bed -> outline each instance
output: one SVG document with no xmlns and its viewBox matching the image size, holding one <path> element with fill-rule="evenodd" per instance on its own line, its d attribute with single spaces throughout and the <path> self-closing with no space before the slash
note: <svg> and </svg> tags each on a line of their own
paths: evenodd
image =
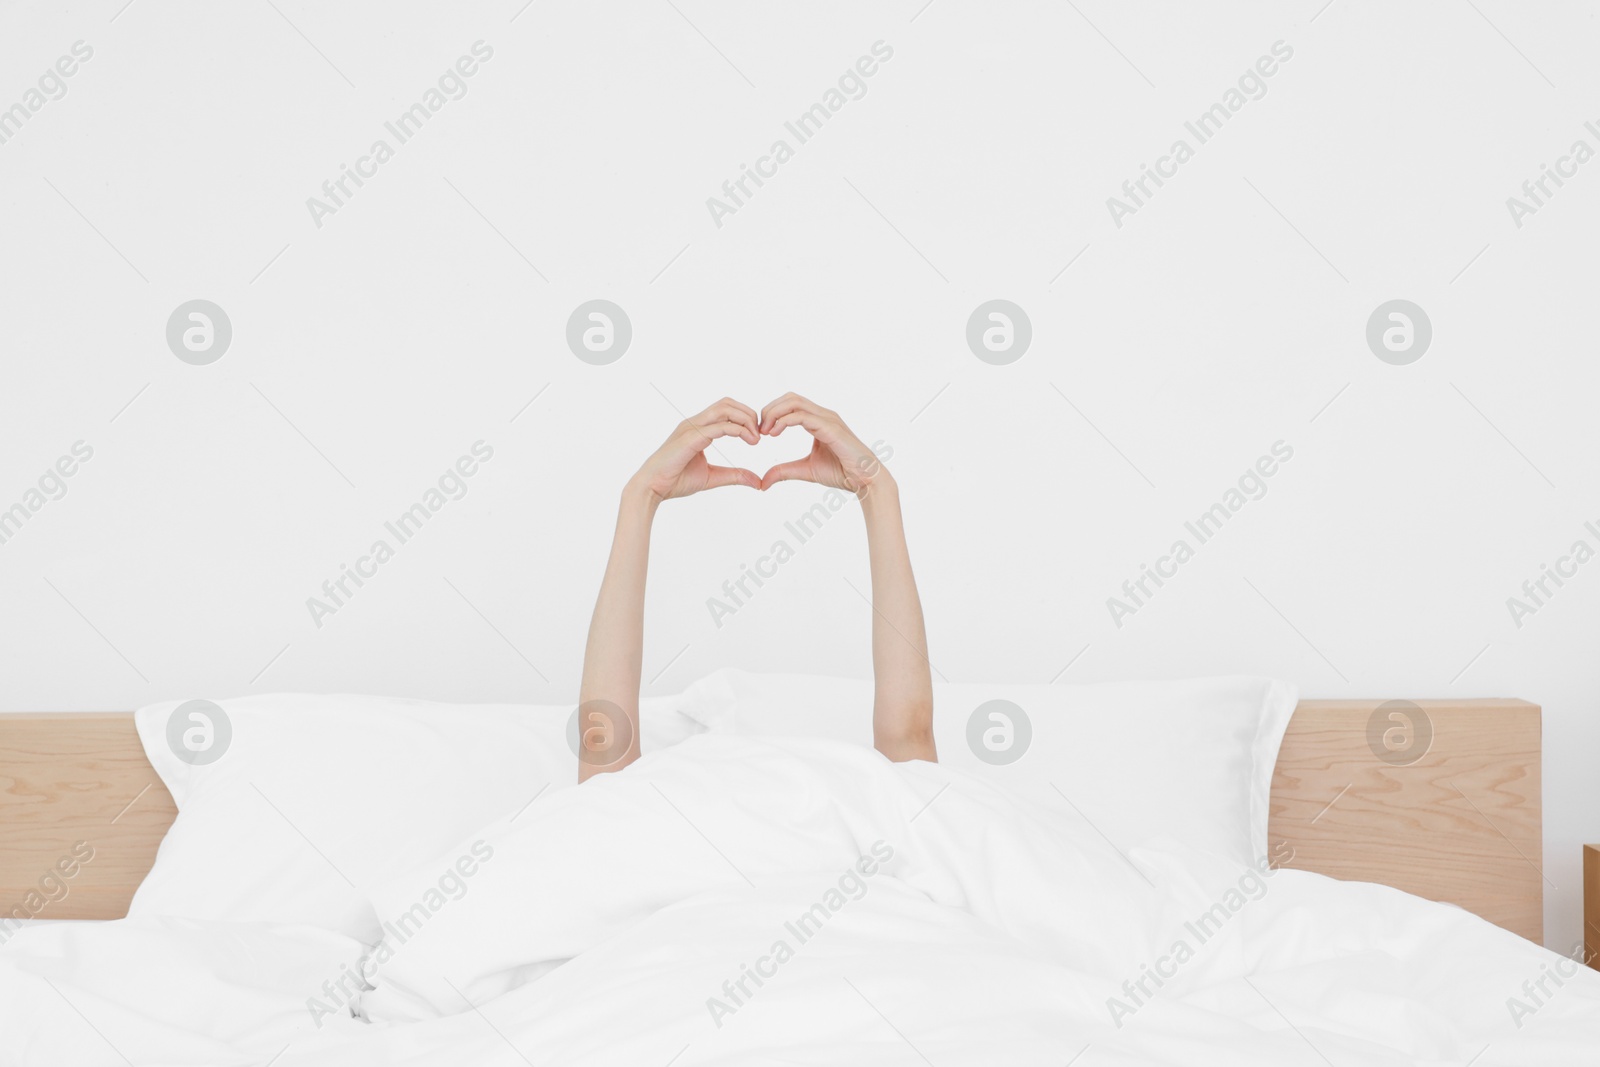
<svg viewBox="0 0 1600 1067">
<path fill-rule="evenodd" d="M 1600 978 L 1543 947 L 1539 708 L 1521 700 L 1293 701 L 1270 731 L 1270 793 L 1261 863 L 1185 852 L 1179 843 L 1117 844 L 1056 784 L 1071 825 L 960 769 L 886 764 L 860 744 L 720 729 L 709 719 L 658 727 L 660 753 L 595 789 L 540 792 L 459 844 L 371 890 L 357 869 L 338 875 L 385 920 L 377 935 L 320 921 L 330 897 L 305 914 L 207 915 L 225 872 L 185 866 L 186 903 L 124 920 L 154 865 L 180 859 L 173 784 L 192 772 L 152 764 L 153 711 L 0 715 L 0 901 L 27 901 L 15 919 L 117 921 L 3 926 L 0 993 L 31 1012 L 0 1024 L 0 1063 L 790 1063 L 836 1062 L 979 1063 L 1600 1063 Z M 285 816 L 284 786 L 258 775 L 247 785 L 317 853 L 336 825 Z M 88 843 L 94 855 L 45 893 L 39 880 Z M 251 841 L 225 856 L 211 838 L 212 868 L 249 864 Z M 812 702 L 846 702 L 841 688 Z"/>
</svg>

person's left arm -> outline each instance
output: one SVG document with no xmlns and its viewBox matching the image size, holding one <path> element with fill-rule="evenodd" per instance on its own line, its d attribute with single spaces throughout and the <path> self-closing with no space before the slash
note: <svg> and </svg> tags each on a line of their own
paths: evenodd
<svg viewBox="0 0 1600 1067">
<path fill-rule="evenodd" d="M 739 485 L 760 489 L 760 479 L 750 470 L 710 465 L 703 453 L 719 437 L 738 437 L 753 445 L 758 441 L 756 414 L 752 409 L 726 398 L 683 422 L 625 485 L 620 503 L 612 548 L 588 632 L 580 691 L 579 783 L 597 773 L 621 770 L 640 756 L 639 692 L 642 669 L 643 618 L 651 526 L 658 506 L 666 500 L 722 486 Z"/>
</svg>

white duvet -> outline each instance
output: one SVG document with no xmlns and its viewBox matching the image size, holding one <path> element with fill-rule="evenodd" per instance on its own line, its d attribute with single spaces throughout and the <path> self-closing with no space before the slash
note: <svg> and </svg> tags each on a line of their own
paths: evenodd
<svg viewBox="0 0 1600 1067">
<path fill-rule="evenodd" d="M 384 888 L 373 901 L 387 933 L 375 946 L 309 927 L 169 921 L 38 927 L 16 934 L 0 953 L 0 1067 L 133 1063 L 142 1067 L 593 1064 L 666 1065 L 842 1064 L 1311 1065 L 1547 1065 L 1600 1063 L 1600 975 L 1458 910 L 1387 889 L 1285 870 L 1273 874 L 1156 842 L 1122 853 L 1077 813 L 1066 781 L 1058 807 L 1031 807 L 968 775 L 927 763 L 890 764 L 872 751 L 829 741 L 784 741 L 705 735 L 527 807 Z"/>
</svg>

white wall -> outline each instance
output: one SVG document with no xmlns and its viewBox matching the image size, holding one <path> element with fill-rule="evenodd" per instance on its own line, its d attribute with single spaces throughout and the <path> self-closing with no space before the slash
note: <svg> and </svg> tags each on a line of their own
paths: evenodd
<svg viewBox="0 0 1600 1067">
<path fill-rule="evenodd" d="M 1592 318 L 1600 163 L 1589 163 L 1519 228 L 1505 201 L 1580 138 L 1600 149 L 1595 23 L 1579 3 L 1159 5 L 1008 3 L 738 5 L 711 0 L 343 5 L 99 2 L 0 10 L 0 106 L 10 106 L 80 39 L 94 54 L 1 150 L 3 339 L 0 506 L 10 506 L 80 439 L 94 455 L 0 550 L 0 705 L 21 709 L 121 708 L 166 698 L 277 690 L 371 690 L 444 699 L 571 700 L 618 486 L 679 417 L 727 393 L 757 406 L 789 388 L 812 395 L 894 450 L 939 673 L 948 679 L 1085 680 L 1250 671 L 1290 677 L 1307 696 L 1522 696 L 1545 706 L 1547 940 L 1565 950 L 1580 936 L 1579 845 L 1600 836 L 1595 650 L 1600 564 L 1587 565 L 1519 628 L 1506 601 L 1599 521 Z M 761 497 L 730 491 L 666 507 L 659 519 L 645 659 L 652 690 L 668 692 L 721 665 L 863 674 L 869 667 L 864 549 L 857 515 L 837 519 L 720 629 L 705 603 L 820 493 L 790 484 Z M 319 629 L 305 603 L 479 439 L 495 453 L 454 500 Z M 1106 601 L 1280 439 L 1294 457 L 1144 608 L 1117 628 Z M 494 57 L 320 229 L 305 202 L 367 147 L 479 39 Z M 894 56 L 742 209 L 715 226 L 705 200 L 751 163 L 880 39 Z M 1156 158 L 1278 40 L 1294 55 L 1137 213 L 1114 225 L 1106 200 Z M 597 296 L 626 308 L 635 339 L 614 365 L 580 363 L 563 343 L 568 314 Z M 175 359 L 163 335 L 172 310 L 197 297 L 224 307 L 235 333 L 224 357 L 203 367 Z M 997 296 L 1027 309 L 1034 341 L 1013 365 L 980 363 L 963 339 L 969 313 Z M 1363 334 L 1375 307 L 1397 297 L 1424 307 L 1435 334 L 1423 359 L 1401 367 L 1376 359 Z M 799 438 L 724 451 L 757 469 L 805 450 Z"/>
</svg>

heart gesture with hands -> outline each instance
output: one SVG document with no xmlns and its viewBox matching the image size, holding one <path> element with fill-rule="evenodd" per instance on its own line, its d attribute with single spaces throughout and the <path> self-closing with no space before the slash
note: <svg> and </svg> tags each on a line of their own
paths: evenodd
<svg viewBox="0 0 1600 1067">
<path fill-rule="evenodd" d="M 639 690 L 643 660 L 644 592 L 650 554 L 650 532 L 656 509 L 663 501 L 721 487 L 740 485 L 763 491 L 782 481 L 806 481 L 855 494 L 862 506 L 872 580 L 873 733 L 875 747 L 891 760 L 936 760 L 932 723 L 933 695 L 922 612 L 904 536 L 897 485 L 876 454 L 845 425 L 838 414 L 790 392 L 757 411 L 727 397 L 682 422 L 628 482 L 620 504 L 611 552 L 590 625 L 576 716 L 580 783 L 598 773 L 621 771 L 639 757 Z M 745 468 L 711 464 L 704 453 L 718 440 L 734 437 L 754 446 L 764 437 L 776 437 L 797 426 L 813 439 L 806 457 L 777 464 L 760 476 Z"/>
<path fill-rule="evenodd" d="M 725 486 L 742 485 L 761 490 L 788 479 L 806 481 L 864 496 L 874 480 L 889 477 L 876 455 L 843 422 L 838 414 L 792 392 L 769 403 L 758 415 L 752 408 L 726 397 L 683 422 L 644 464 L 636 477 L 656 500 L 663 501 Z M 814 442 L 808 456 L 776 465 L 760 476 L 746 468 L 712 465 L 703 453 L 720 438 L 736 437 L 754 446 L 762 436 L 775 438 L 794 425 L 810 434 Z"/>
</svg>

